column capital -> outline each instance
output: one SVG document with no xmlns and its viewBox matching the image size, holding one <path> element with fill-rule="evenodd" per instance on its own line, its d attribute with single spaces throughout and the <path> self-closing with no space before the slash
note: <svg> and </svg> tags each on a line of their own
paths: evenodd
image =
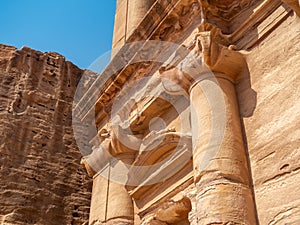
<svg viewBox="0 0 300 225">
<path fill-rule="evenodd" d="M 99 138 L 99 146 L 95 146 L 91 154 L 90 154 L 81 158 L 81 165 L 85 168 L 89 176 L 92 177 L 109 165 L 113 158 L 123 161 L 125 163 L 132 163 L 134 157 L 141 144 L 141 139 L 138 138 L 140 137 L 129 133 L 128 129 L 123 129 L 125 128 L 119 125 L 109 131 L 105 129 L 99 130 L 97 138 Z"/>
<path fill-rule="evenodd" d="M 234 82 L 241 73 L 247 68 L 247 64 L 243 54 L 235 50 L 235 46 L 231 45 L 226 35 L 222 34 L 220 29 L 208 23 L 204 22 L 200 26 L 192 44 L 189 46 L 190 54 L 182 56 L 179 63 L 175 64 L 178 66 L 168 66 L 162 67 L 159 71 L 162 78 L 162 81 L 167 91 L 171 86 L 170 81 L 181 86 L 184 90 L 188 92 L 190 88 L 194 83 L 207 77 L 207 74 L 222 75 L 222 77 Z M 178 60 L 178 54 L 175 54 L 173 59 L 169 59 L 168 65 L 174 65 L 173 61 Z M 168 90 L 171 92 L 175 90 Z"/>
<path fill-rule="evenodd" d="M 236 51 L 235 45 L 230 45 L 230 43 L 227 36 L 222 33 L 220 29 L 208 23 L 203 23 L 198 29 L 198 39 L 201 44 L 195 51 L 200 51 L 202 54 L 202 60 L 207 67 L 213 72 L 222 73 L 228 76 L 232 79 L 235 80 L 240 73 L 247 67 L 246 61 L 243 55 L 238 51 Z"/>
</svg>

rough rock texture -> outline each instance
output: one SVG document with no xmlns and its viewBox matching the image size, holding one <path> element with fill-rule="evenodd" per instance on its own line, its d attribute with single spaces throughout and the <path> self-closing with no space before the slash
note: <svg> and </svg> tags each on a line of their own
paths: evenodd
<svg viewBox="0 0 300 225">
<path fill-rule="evenodd" d="M 300 179 L 300 122 L 299 118 L 300 112 L 300 71 L 299 67 L 300 57 L 299 50 L 300 52 L 300 19 L 294 15 L 290 17 L 276 29 L 272 33 L 271 35 L 250 53 L 247 57 L 251 78 L 251 88 L 244 85 L 247 78 L 243 78 L 237 88 L 239 94 L 241 109 L 241 113 L 244 118 L 245 129 L 252 172 L 258 217 L 260 225 L 299 224 L 300 218 L 300 191 L 299 187 Z M 253 94 L 253 90 L 256 92 L 257 98 Z"/>
<path fill-rule="evenodd" d="M 72 101 L 76 85 L 83 72 L 71 63 L 65 61 L 65 58 L 55 53 L 42 53 L 25 47 L 19 50 L 9 46 L 0 45 L 0 172 L 0 224 L 6 225 L 13 224 L 44 224 L 83 224 L 88 220 L 91 186 L 90 182 L 85 173 L 79 165 L 81 155 L 76 146 L 71 125 Z"/>
</svg>

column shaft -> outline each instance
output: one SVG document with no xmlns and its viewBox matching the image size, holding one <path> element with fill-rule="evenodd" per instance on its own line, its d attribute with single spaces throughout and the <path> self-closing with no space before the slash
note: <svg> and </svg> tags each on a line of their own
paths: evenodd
<svg viewBox="0 0 300 225">
<path fill-rule="evenodd" d="M 154 0 L 128 0 L 128 15 L 127 30 L 127 34 L 126 36 L 130 35 L 133 31 L 138 25 L 146 14 L 154 2 Z"/>
<path fill-rule="evenodd" d="M 109 166 L 107 169 L 106 176 L 99 174 L 95 175 L 93 181 L 93 186 L 91 206 L 90 215 L 90 225 L 104 224 L 111 225 L 117 225 L 121 224 L 128 225 L 132 225 L 134 222 L 134 209 L 132 200 L 127 191 L 124 185 L 115 182 L 106 178 L 110 176 Z M 126 154 L 124 156 L 120 155 L 120 160 L 127 164 L 131 164 L 135 156 Z"/>
<path fill-rule="evenodd" d="M 197 222 L 192 224 L 247 224 L 251 225 L 256 224 L 254 211 L 254 207 L 245 151 L 243 141 L 238 106 L 234 86 L 231 81 L 223 78 L 217 78 L 217 82 L 211 79 L 204 79 L 192 87 L 190 91 L 190 96 L 192 108 L 192 126 L 197 126 L 193 128 L 194 163 L 195 179 L 197 192 L 196 195 L 196 206 Z M 224 111 L 216 112 L 217 108 L 211 106 L 217 104 L 218 99 L 214 102 L 208 101 L 208 90 L 215 86 L 220 85 L 219 92 L 224 99 L 225 107 L 225 126 L 224 133 L 220 147 L 215 140 L 211 139 L 216 131 L 213 123 L 219 118 Z M 215 154 L 209 155 L 206 151 L 215 152 Z M 203 162 L 208 161 L 207 165 Z M 213 150 L 219 147 L 217 151 Z M 212 99 L 217 96 L 213 96 Z"/>
</svg>

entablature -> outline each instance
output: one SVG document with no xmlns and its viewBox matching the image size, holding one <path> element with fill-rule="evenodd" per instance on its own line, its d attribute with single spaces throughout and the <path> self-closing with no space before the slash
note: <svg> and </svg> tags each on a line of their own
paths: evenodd
<svg viewBox="0 0 300 225">
<path fill-rule="evenodd" d="M 95 114 L 97 123 L 105 118 L 111 109 L 113 99 L 127 81 L 137 77 L 148 76 L 152 74 L 160 68 L 161 64 L 154 62 L 141 62 L 142 57 L 140 53 L 145 54 L 150 47 L 145 41 L 138 44 L 130 45 L 131 42 L 150 40 L 157 40 L 174 42 L 180 44 L 198 27 L 204 23 L 210 23 L 211 20 L 203 15 L 213 11 L 216 15 L 218 11 L 229 10 L 226 19 L 230 14 L 233 18 L 230 22 L 232 24 L 237 18 L 232 15 L 237 15 L 239 7 L 242 10 L 251 9 L 252 13 L 248 18 L 245 18 L 243 23 L 229 34 L 224 34 L 228 40 L 228 44 L 223 47 L 236 46 L 236 50 L 248 50 L 255 46 L 262 40 L 285 19 L 292 14 L 292 10 L 279 0 L 249 1 L 228 1 L 221 3 L 218 1 L 204 1 L 190 0 L 168 1 L 158 0 L 153 5 L 138 26 L 130 36 L 127 41 L 128 45 L 120 49 L 100 76 L 95 81 L 80 103 L 76 106 L 79 117 L 83 120 L 87 118 L 89 114 Z M 213 27 L 218 27 L 223 34 L 227 32 L 221 29 L 223 22 L 214 21 Z M 165 51 L 162 45 L 160 52 Z M 148 54 L 159 54 L 150 51 Z M 219 10 L 212 10 L 215 6 Z M 120 69 L 120 64 L 124 66 Z M 233 12 L 229 13 L 230 9 Z"/>
</svg>

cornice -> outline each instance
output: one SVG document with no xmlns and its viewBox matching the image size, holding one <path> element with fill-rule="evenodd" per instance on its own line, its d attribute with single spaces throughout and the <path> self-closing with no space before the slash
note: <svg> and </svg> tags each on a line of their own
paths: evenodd
<svg viewBox="0 0 300 225">
<path fill-rule="evenodd" d="M 232 20 L 242 12 L 249 7 L 259 1 L 257 0 L 200 0 L 201 4 L 204 9 L 207 16 L 207 19 L 213 20 L 217 18 L 220 18 L 225 21 L 229 22 Z"/>
<path fill-rule="evenodd" d="M 110 111 L 112 101 L 125 82 L 135 75 L 141 69 L 150 68 L 154 64 L 140 63 L 133 63 L 138 57 L 142 57 L 138 54 L 144 49 L 150 47 L 143 44 L 143 43 L 130 46 L 131 42 L 150 40 L 155 40 L 170 41 L 180 43 L 201 23 L 201 18 L 200 3 L 196 0 L 184 0 L 170 1 L 158 0 L 152 7 L 133 33 L 130 36 L 126 42 L 130 45 L 120 49 L 100 76 L 95 81 L 92 86 L 83 97 L 79 103 L 75 107 L 75 111 L 78 117 L 84 120 L 90 118 L 89 115 L 93 114 L 100 118 L 103 117 L 97 113 Z M 120 70 L 117 68 L 121 64 L 127 65 Z M 97 102 L 94 107 L 95 98 L 97 98 Z M 99 87 L 102 87 L 99 94 Z M 164 48 L 159 50 L 163 52 Z"/>
<path fill-rule="evenodd" d="M 257 7 L 256 7 L 254 11 L 250 17 L 235 30 L 232 34 L 228 35 L 228 38 L 231 44 L 234 44 L 238 50 L 248 50 L 254 47 L 266 37 L 289 16 L 290 16 L 293 11 L 279 0 L 265 0 Z"/>
<path fill-rule="evenodd" d="M 248 7 L 258 2 L 247 0 L 243 1 L 199 0 L 157 0 L 145 16 L 138 26 L 132 33 L 127 40 L 128 44 L 138 41 L 147 40 L 159 40 L 173 42 L 180 44 L 198 27 L 204 22 L 208 23 L 207 15 L 214 14 L 219 15 L 218 12 L 229 10 L 226 16 L 219 16 L 227 20 L 229 15 L 233 17 L 240 13 L 238 9 L 243 10 L 243 7 Z M 109 112 L 114 98 L 128 80 L 145 75 L 146 74 L 150 75 L 161 66 L 150 62 L 132 63 L 141 57 L 140 53 L 146 53 L 142 50 L 149 48 L 146 43 L 138 45 L 134 45 L 120 49 L 101 75 L 97 78 L 95 82 L 75 108 L 78 116 L 83 120 L 87 119 L 90 114 L 97 117 L 97 123 L 105 118 Z M 252 48 L 264 38 L 287 17 L 291 15 L 291 10 L 287 7 L 279 0 L 265 0 L 255 8 L 251 16 L 243 23 L 231 34 L 227 34 L 228 43 L 223 47 L 229 51 L 234 53 L 228 48 L 230 44 L 236 45 L 236 50 L 242 50 Z M 120 63 L 125 65 L 124 68 L 118 69 Z M 215 21 L 214 26 L 224 22 Z M 165 51 L 162 47 L 161 52 Z M 95 100 L 98 103 L 94 104 Z"/>
</svg>

